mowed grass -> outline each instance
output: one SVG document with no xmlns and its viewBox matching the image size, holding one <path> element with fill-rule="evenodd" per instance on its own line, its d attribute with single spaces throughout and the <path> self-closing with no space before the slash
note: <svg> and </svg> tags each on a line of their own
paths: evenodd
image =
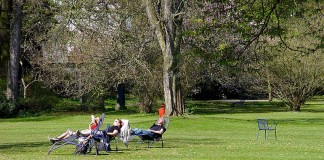
<svg viewBox="0 0 324 160">
<path fill-rule="evenodd" d="M 323 149 L 324 151 L 324 101 L 319 97 L 307 103 L 302 109 L 302 112 L 288 112 L 285 106 L 279 101 L 270 102 L 264 101 L 248 101 L 241 105 L 234 105 L 230 102 L 212 101 L 187 101 L 187 108 L 193 108 L 193 114 L 180 117 L 171 117 L 169 127 L 167 131 L 164 135 L 164 148 L 161 148 L 161 142 L 155 143 L 152 148 L 147 148 L 147 143 L 139 143 L 138 138 L 131 142 L 127 149 L 122 143 L 118 142 L 119 152 L 114 152 L 106 153 L 101 150 L 100 155 L 96 156 L 92 153 L 83 156 L 73 154 L 75 147 L 70 145 L 52 151 L 50 155 L 46 154 L 51 145 L 47 139 L 58 135 L 69 129 L 74 130 L 87 128 L 90 118 L 90 114 L 72 113 L 54 113 L 37 117 L 6 119 L 0 119 L 0 159 L 111 159 L 249 159 L 279 159 L 289 159 L 293 160 L 300 159 L 324 159 Z M 126 112 L 121 112 L 107 111 L 104 125 L 112 123 L 115 118 L 129 119 L 132 128 L 148 128 L 157 118 L 157 114 L 137 114 Z M 274 140 L 274 134 L 270 132 L 270 137 L 266 142 L 264 139 L 264 133 L 260 132 L 259 139 L 256 141 L 257 125 L 256 118 L 267 118 L 278 123 L 277 128 L 277 141 Z M 92 113 L 99 116 L 102 113 Z M 114 142 L 111 147 L 114 149 Z"/>
</svg>

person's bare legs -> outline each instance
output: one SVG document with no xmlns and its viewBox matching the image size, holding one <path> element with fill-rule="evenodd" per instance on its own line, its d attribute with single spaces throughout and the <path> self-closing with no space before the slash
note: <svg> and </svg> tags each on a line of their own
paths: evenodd
<svg viewBox="0 0 324 160">
<path fill-rule="evenodd" d="M 58 137 L 56 137 L 60 140 L 62 140 L 68 138 L 72 135 L 74 134 L 74 132 L 68 129 L 66 132 Z"/>
<path fill-rule="evenodd" d="M 65 139 L 69 137 L 73 134 L 75 134 L 70 130 L 68 129 L 67 131 L 57 137 L 48 139 L 53 143 L 54 143 L 61 140 Z"/>
<path fill-rule="evenodd" d="M 62 139 L 63 138 L 68 134 L 70 130 L 68 129 L 67 131 L 60 135 L 55 138 L 59 139 Z"/>
<path fill-rule="evenodd" d="M 80 131 L 81 136 L 86 137 L 90 135 L 91 134 L 91 130 L 87 129 Z"/>
</svg>

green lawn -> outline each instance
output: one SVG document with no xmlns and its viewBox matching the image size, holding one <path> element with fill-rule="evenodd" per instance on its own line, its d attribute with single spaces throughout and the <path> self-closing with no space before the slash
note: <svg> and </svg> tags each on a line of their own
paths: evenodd
<svg viewBox="0 0 324 160">
<path fill-rule="evenodd" d="M 246 102 L 242 105 L 232 105 L 231 103 L 215 101 L 193 101 L 187 102 L 188 108 L 193 108 L 193 114 L 182 117 L 171 117 L 170 125 L 167 131 L 164 135 L 164 148 L 161 148 L 161 143 L 154 144 L 152 148 L 146 148 L 146 143 L 140 143 L 136 140 L 130 143 L 128 149 L 120 143 L 118 143 L 120 151 L 107 154 L 101 151 L 102 155 L 96 156 L 92 153 L 82 156 L 73 154 L 75 148 L 72 146 L 66 146 L 53 151 L 50 155 L 46 155 L 50 145 L 48 138 L 58 135 L 68 129 L 74 130 L 86 128 L 90 118 L 89 114 L 74 113 L 52 114 L 44 115 L 36 117 L 7 119 L 0 119 L 0 159 L 104 159 L 212 159 L 279 159 L 289 159 L 293 160 L 300 159 L 324 159 L 323 149 L 324 151 L 324 102 L 320 99 L 316 99 L 306 104 L 299 113 L 286 111 L 286 107 L 281 102 Z M 116 118 L 121 118 L 130 120 L 132 128 L 147 128 L 157 119 L 157 114 L 137 114 L 125 112 L 117 113 L 111 111 L 107 111 L 104 124 L 110 123 Z M 274 140 L 274 135 L 270 134 L 269 140 L 264 141 L 264 134 L 260 133 L 258 141 L 256 139 L 257 127 L 256 118 L 266 118 L 278 122 L 277 131 L 277 141 Z M 97 116 L 101 113 L 95 113 Z"/>
</svg>

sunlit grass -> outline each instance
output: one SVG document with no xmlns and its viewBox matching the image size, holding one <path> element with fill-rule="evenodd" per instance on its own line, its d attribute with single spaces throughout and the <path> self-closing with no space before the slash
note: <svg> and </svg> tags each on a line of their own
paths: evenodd
<svg viewBox="0 0 324 160">
<path fill-rule="evenodd" d="M 287 107 L 282 103 L 277 101 L 269 103 L 265 101 L 259 102 L 245 102 L 243 105 L 235 106 L 228 102 L 208 101 L 193 101 L 187 102 L 187 107 L 194 107 L 192 114 L 187 114 L 183 117 L 171 117 L 170 125 L 167 131 L 164 135 L 164 148 L 161 148 L 161 143 L 154 144 L 152 148 L 147 148 L 147 143 L 138 143 L 138 138 L 130 143 L 128 149 L 120 143 L 117 144 L 121 151 L 108 153 L 101 152 L 102 155 L 96 156 L 92 153 L 82 156 L 73 154 L 75 148 L 72 146 L 65 146 L 53 151 L 50 155 L 46 155 L 50 145 L 48 137 L 56 136 L 68 129 L 74 130 L 86 128 L 90 119 L 90 114 L 74 113 L 54 113 L 35 117 L 8 119 L 0 119 L 0 159 L 104 159 L 214 159 L 289 159 L 293 160 L 298 159 L 323 159 L 324 139 L 323 132 L 324 134 L 324 105 L 319 97 L 302 107 L 302 112 L 286 112 Z M 116 118 L 121 118 L 130 120 L 132 128 L 148 128 L 157 118 L 158 114 L 136 114 L 126 111 L 118 112 L 107 110 L 105 120 L 105 125 L 112 122 Z M 265 141 L 263 132 L 259 134 L 259 139 L 256 140 L 257 127 L 256 118 L 268 118 L 269 120 L 278 122 L 277 131 L 277 141 L 275 141 L 273 133 L 270 133 L 269 140 Z M 102 113 L 94 113 L 93 114 L 99 115 Z"/>
</svg>

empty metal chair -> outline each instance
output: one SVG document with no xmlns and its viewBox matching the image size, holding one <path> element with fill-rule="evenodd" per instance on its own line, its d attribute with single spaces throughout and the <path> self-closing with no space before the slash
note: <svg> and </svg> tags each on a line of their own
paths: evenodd
<svg viewBox="0 0 324 160">
<path fill-rule="evenodd" d="M 272 132 L 272 129 L 275 133 L 275 140 L 277 139 L 276 134 L 276 126 L 277 124 L 275 123 L 271 125 L 268 124 L 268 120 L 266 119 L 257 119 L 258 125 L 258 132 L 256 138 L 257 140 L 259 135 L 260 130 L 263 130 L 265 135 L 264 137 L 266 141 L 268 138 L 271 130 Z"/>
</svg>

